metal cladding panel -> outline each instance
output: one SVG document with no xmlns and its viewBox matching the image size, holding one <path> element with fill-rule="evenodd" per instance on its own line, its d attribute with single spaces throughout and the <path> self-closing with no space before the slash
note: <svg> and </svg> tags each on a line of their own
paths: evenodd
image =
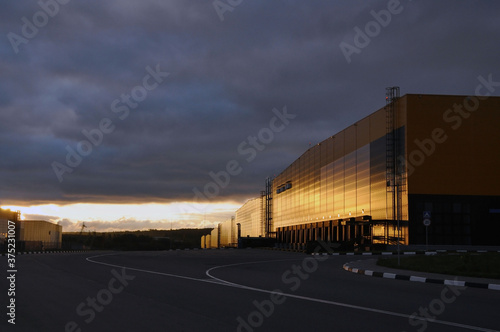
<svg viewBox="0 0 500 332">
<path fill-rule="evenodd" d="M 407 111 L 408 99 L 408 95 L 402 96 L 404 97 L 399 98 L 396 104 L 396 109 L 397 113 L 396 118 L 396 128 L 399 128 L 406 125 L 407 123 Z"/>
<path fill-rule="evenodd" d="M 355 125 L 349 127 L 344 130 L 345 134 L 345 143 L 344 141 L 345 147 L 345 152 L 344 152 L 346 155 L 356 150 L 357 145 L 356 141 L 357 135 L 357 129 Z"/>
<path fill-rule="evenodd" d="M 384 109 L 380 109 L 374 113 L 369 116 L 370 122 L 369 120 L 370 128 L 369 126 L 370 138 L 370 142 L 374 141 L 386 135 L 386 113 Z"/>
<path fill-rule="evenodd" d="M 360 148 L 370 143 L 370 118 L 368 117 L 356 123 L 356 148 Z"/>
<path fill-rule="evenodd" d="M 473 96 L 408 95 L 408 119 L 406 164 L 408 171 L 408 186 L 409 194 L 474 195 L 500 195 L 500 177 L 498 173 L 500 166 L 500 154 L 498 148 L 500 141 L 500 97 L 489 97 L 482 100 Z"/>
<path fill-rule="evenodd" d="M 218 248 L 219 246 L 219 228 L 217 227 L 211 231 L 211 237 L 210 235 L 211 243 L 211 248 Z"/>
<path fill-rule="evenodd" d="M 54 248 L 60 248 L 62 241 L 62 226 L 55 224 L 42 220 L 24 220 L 18 222 L 20 227 L 19 228 L 19 234 L 15 234 L 19 241 L 38 241 L 42 242 L 45 249 Z"/>
<path fill-rule="evenodd" d="M 374 214 L 381 219 L 386 219 L 388 215 L 388 203 L 386 185 L 386 143 L 387 123 L 386 108 L 384 107 L 342 131 L 310 148 L 293 163 L 274 179 L 273 186 L 273 219 L 274 227 L 288 227 L 318 221 Z M 404 134 L 404 125 L 406 121 L 406 98 L 402 97 L 397 103 L 395 119 L 398 132 Z M 279 189 L 286 181 L 291 181 L 292 185 L 291 189 L 283 191 Z"/>
<path fill-rule="evenodd" d="M 236 211 L 235 223 L 239 223 L 241 226 L 241 237 L 255 237 L 264 236 L 264 225 L 265 224 L 263 207 L 264 201 L 262 197 L 252 199 L 248 200 L 241 208 Z M 275 191 L 277 187 L 273 187 Z"/>
<path fill-rule="evenodd" d="M 219 237 L 219 245 L 222 247 L 234 246 L 237 244 L 236 233 L 236 225 L 235 220 L 236 219 L 232 218 L 230 219 L 225 221 L 219 225 L 220 232 Z"/>
<path fill-rule="evenodd" d="M 344 131 L 343 131 L 333 136 L 335 137 L 334 142 L 334 149 L 333 154 L 334 152 L 334 158 L 332 159 L 336 160 L 344 156 L 345 154 L 345 149 L 344 145 L 345 135 Z"/>
</svg>

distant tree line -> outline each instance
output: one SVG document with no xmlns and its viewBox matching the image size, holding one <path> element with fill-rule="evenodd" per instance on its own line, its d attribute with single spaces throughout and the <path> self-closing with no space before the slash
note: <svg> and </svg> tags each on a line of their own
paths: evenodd
<svg viewBox="0 0 500 332">
<path fill-rule="evenodd" d="M 63 233 L 62 238 L 62 249 L 69 250 L 89 249 L 96 250 L 162 250 L 196 248 L 200 248 L 200 238 L 204 235 L 210 234 L 212 228 L 205 228 L 203 229 L 191 229 L 161 230 L 151 229 L 147 231 L 102 232 Z"/>
</svg>

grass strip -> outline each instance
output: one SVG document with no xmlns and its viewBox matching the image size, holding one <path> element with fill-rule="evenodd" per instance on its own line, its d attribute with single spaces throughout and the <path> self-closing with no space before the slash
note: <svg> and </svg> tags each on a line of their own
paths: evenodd
<svg viewBox="0 0 500 332">
<path fill-rule="evenodd" d="M 392 268 L 425 272 L 463 276 L 477 277 L 495 279 L 500 279 L 500 253 L 465 253 L 463 254 L 448 254 L 428 255 L 405 257 L 400 258 L 401 265 L 398 267 L 397 258 L 381 258 L 377 261 L 377 265 Z"/>
</svg>

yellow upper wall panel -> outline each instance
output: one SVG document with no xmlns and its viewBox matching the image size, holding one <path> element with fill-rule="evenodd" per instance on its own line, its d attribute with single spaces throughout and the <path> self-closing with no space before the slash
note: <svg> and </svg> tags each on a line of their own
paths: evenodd
<svg viewBox="0 0 500 332">
<path fill-rule="evenodd" d="M 487 195 L 500 195 L 500 154 L 497 149 L 500 144 L 500 97 L 492 97 L 482 100 L 472 96 L 408 95 L 408 105 L 407 148 L 406 155 L 408 174 L 408 189 L 410 194 Z"/>
</svg>

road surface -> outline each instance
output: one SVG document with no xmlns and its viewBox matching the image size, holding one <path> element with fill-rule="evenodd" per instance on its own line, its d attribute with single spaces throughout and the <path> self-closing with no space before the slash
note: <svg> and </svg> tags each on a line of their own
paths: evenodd
<svg viewBox="0 0 500 332">
<path fill-rule="evenodd" d="M 3 317 L 0 326 L 1 331 L 239 331 L 247 332 L 262 331 L 478 331 L 500 330 L 500 291 L 456 287 L 368 277 L 347 272 L 342 269 L 343 264 L 354 259 L 366 259 L 361 256 L 313 256 L 297 253 L 254 249 L 238 250 L 227 249 L 153 252 L 98 252 L 21 255 L 16 258 L 15 295 L 7 297 L 10 283 L 6 257 L 0 257 Z M 15 325 L 8 322 L 9 302 L 13 297 L 15 301 Z"/>
</svg>

